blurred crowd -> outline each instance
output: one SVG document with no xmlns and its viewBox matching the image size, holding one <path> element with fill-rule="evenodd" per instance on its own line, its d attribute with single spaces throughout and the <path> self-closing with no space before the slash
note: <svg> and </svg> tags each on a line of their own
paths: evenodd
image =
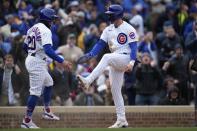
<svg viewBox="0 0 197 131">
<path fill-rule="evenodd" d="M 95 68 L 104 53 L 109 52 L 109 49 L 105 49 L 100 55 L 92 59 L 88 63 L 81 65 L 75 63 L 79 57 L 91 50 L 95 43 L 99 39 L 104 28 L 110 24 L 107 19 L 104 13 L 107 7 L 113 3 L 121 4 L 125 8 L 124 20 L 131 24 L 137 31 L 139 36 L 138 49 L 138 60 L 133 71 L 125 73 L 125 79 L 122 91 L 126 105 L 190 105 L 194 103 L 194 93 L 197 86 L 197 72 L 190 70 L 190 66 L 195 55 L 197 55 L 197 4 L 196 0 L 1 0 L 0 9 L 0 106 L 13 105 L 25 105 L 29 91 L 29 84 L 28 73 L 25 67 L 25 59 L 27 55 L 22 48 L 26 33 L 29 28 L 38 21 L 39 10 L 43 8 L 51 8 L 55 9 L 60 18 L 54 22 L 51 28 L 52 33 L 53 47 L 57 53 L 73 63 L 73 69 L 69 72 L 64 69 L 61 65 L 49 59 L 47 60 L 50 73 L 54 81 L 53 96 L 52 105 L 63 105 L 68 106 L 79 105 L 83 106 L 104 105 L 113 105 L 109 79 L 109 71 L 107 66 L 104 72 L 91 86 L 94 87 L 89 90 L 83 89 L 76 79 L 76 73 L 86 77 Z"/>
</svg>

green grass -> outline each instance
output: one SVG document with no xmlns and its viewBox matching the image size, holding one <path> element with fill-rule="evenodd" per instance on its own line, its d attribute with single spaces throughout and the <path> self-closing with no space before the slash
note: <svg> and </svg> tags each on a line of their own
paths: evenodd
<svg viewBox="0 0 197 131">
<path fill-rule="evenodd" d="M 197 131 L 197 127 L 193 127 L 181 128 L 177 128 L 173 127 L 175 128 L 127 128 L 115 129 L 99 128 L 51 128 L 35 129 L 37 130 L 33 129 L 31 130 L 36 131 Z M 25 129 L 0 129 L 0 131 L 28 131 Z M 27 130 L 29 131 L 31 129 Z"/>
</svg>

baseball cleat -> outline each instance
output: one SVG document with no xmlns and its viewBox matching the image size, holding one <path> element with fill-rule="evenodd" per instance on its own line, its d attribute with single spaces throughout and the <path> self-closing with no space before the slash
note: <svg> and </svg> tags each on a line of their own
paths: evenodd
<svg viewBox="0 0 197 131">
<path fill-rule="evenodd" d="M 25 122 L 24 118 L 23 121 L 21 125 L 21 128 L 25 128 L 25 129 L 29 128 L 34 129 L 39 129 L 39 128 L 31 119 L 29 122 Z"/>
<path fill-rule="evenodd" d="M 89 85 L 86 79 L 80 75 L 77 75 L 77 78 L 85 89 L 88 89 L 89 87 Z"/>
<path fill-rule="evenodd" d="M 127 128 L 128 126 L 128 122 L 126 121 L 115 121 L 117 122 L 113 125 L 107 128 Z"/>
<path fill-rule="evenodd" d="M 42 114 L 42 118 L 43 118 L 47 120 L 60 120 L 60 118 L 53 113 L 51 112 L 47 112 L 44 108 L 44 113 Z"/>
</svg>

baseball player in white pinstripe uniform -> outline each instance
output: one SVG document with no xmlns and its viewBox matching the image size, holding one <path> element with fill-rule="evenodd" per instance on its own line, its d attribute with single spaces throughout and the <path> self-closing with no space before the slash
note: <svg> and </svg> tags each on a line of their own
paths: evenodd
<svg viewBox="0 0 197 131">
<path fill-rule="evenodd" d="M 40 21 L 28 30 L 24 43 L 24 48 L 28 55 L 25 62 L 26 67 L 29 73 L 30 85 L 30 96 L 28 97 L 27 104 L 27 108 L 25 116 L 21 125 L 22 128 L 38 128 L 38 126 L 37 125 L 33 123 L 32 118 L 33 111 L 35 107 L 39 97 L 43 94 L 44 108 L 43 118 L 45 119 L 54 120 L 59 120 L 60 118 L 51 112 L 50 107 L 51 93 L 52 91 L 53 81 L 51 77 L 48 72 L 46 58 L 48 56 L 54 60 L 60 63 L 62 63 L 65 68 L 70 69 L 72 64 L 67 61 L 66 61 L 61 57 L 56 54 L 52 48 L 52 34 L 50 30 L 51 25 L 53 20 L 57 17 L 54 10 L 49 8 L 45 8 L 40 11 Z"/>
<path fill-rule="evenodd" d="M 107 66 L 110 66 L 110 75 L 109 73 L 112 94 L 116 109 L 117 117 L 117 121 L 111 126 L 108 128 L 118 128 L 127 127 L 128 125 L 125 115 L 125 111 L 123 98 L 121 92 L 121 88 L 123 84 L 123 78 L 124 72 L 128 70 L 132 70 L 136 59 L 137 45 L 138 37 L 136 33 L 136 31 L 131 25 L 126 22 L 122 20 L 123 14 L 123 8 L 119 5 L 111 5 L 106 13 L 109 17 L 110 22 L 112 23 L 107 27 L 105 28 L 101 36 L 99 41 L 98 41 L 90 52 L 81 57 L 78 61 L 79 63 L 83 63 L 95 56 L 104 48 L 108 45 L 112 53 L 106 54 L 104 55 L 99 63 L 89 76 L 85 78 L 79 75 L 78 76 L 79 81 L 83 84 L 85 88 L 89 88 L 89 85 L 104 71 Z"/>
</svg>

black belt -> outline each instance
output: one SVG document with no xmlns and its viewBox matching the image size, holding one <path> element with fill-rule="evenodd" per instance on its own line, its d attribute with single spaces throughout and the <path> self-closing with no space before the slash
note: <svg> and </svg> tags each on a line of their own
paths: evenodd
<svg viewBox="0 0 197 131">
<path fill-rule="evenodd" d="M 32 53 L 31 56 L 36 57 L 36 53 Z M 42 59 L 42 60 L 46 60 L 46 57 Z"/>
<path fill-rule="evenodd" d="M 32 53 L 31 56 L 35 57 L 36 55 L 36 53 Z"/>
<path fill-rule="evenodd" d="M 120 53 L 120 54 L 129 55 L 131 53 L 122 52 L 124 53 Z"/>
</svg>

